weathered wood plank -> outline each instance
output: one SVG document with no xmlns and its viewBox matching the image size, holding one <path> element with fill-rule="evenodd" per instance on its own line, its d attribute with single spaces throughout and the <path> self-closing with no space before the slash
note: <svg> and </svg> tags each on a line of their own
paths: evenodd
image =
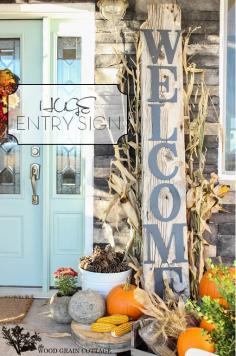
<svg viewBox="0 0 236 356">
<path fill-rule="evenodd" d="M 181 29 L 181 10 L 176 4 L 168 4 L 149 5 L 148 20 L 142 25 L 142 30 L 150 30 L 141 34 L 143 46 L 142 57 L 142 88 L 141 92 L 142 98 L 142 157 L 144 157 L 142 164 L 143 173 L 142 178 L 143 193 L 142 204 L 143 237 L 144 245 L 144 272 L 146 287 L 155 289 L 160 294 L 163 287 L 163 271 L 172 282 L 172 286 L 175 291 L 188 294 L 189 285 L 187 251 L 186 208 L 185 173 L 185 159 L 183 109 L 183 83 Z M 164 43 L 159 53 L 151 53 L 151 48 L 157 47 L 162 39 Z M 165 40 L 162 36 L 157 30 L 167 30 L 173 32 L 165 32 L 166 36 Z M 162 67 L 159 80 L 158 78 L 158 65 Z M 155 279 L 150 279 L 151 272 L 154 271 Z M 147 37 L 152 35 L 152 41 Z M 155 114 L 151 108 L 156 108 Z M 158 127 L 153 123 L 158 121 Z M 177 235 L 175 229 L 179 229 Z M 159 88 L 164 87 L 163 91 Z"/>
</svg>

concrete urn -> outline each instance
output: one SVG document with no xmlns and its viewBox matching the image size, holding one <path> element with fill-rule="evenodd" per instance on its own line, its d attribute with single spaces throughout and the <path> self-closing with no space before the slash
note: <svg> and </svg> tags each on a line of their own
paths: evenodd
<svg viewBox="0 0 236 356">
<path fill-rule="evenodd" d="M 72 320 L 72 319 L 68 311 L 69 301 L 70 303 L 71 296 L 62 296 L 60 297 L 56 294 L 52 296 L 50 300 L 50 310 L 51 318 L 57 322 L 60 323 L 65 324 L 69 324 Z"/>
<path fill-rule="evenodd" d="M 96 321 L 96 320 L 104 315 L 106 311 L 105 302 L 101 295 L 97 292 L 90 289 L 86 290 L 79 291 L 72 296 L 69 305 L 69 313 L 72 319 L 79 323 L 86 324 L 90 324 Z"/>
</svg>

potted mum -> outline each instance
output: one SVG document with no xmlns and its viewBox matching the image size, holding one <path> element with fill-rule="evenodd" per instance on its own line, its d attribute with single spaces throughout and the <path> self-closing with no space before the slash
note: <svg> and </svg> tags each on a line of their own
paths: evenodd
<svg viewBox="0 0 236 356">
<path fill-rule="evenodd" d="M 92 255 L 90 256 L 85 256 L 80 259 L 80 266 L 79 264 L 81 278 L 82 290 L 91 289 L 96 291 L 105 298 L 112 288 L 120 284 L 124 284 L 126 282 L 127 278 L 131 276 L 131 270 L 127 262 L 124 258 L 125 257 L 124 253 L 116 252 L 109 244 L 105 248 L 99 247 L 101 246 L 96 246 Z"/>
<path fill-rule="evenodd" d="M 55 286 L 59 291 L 51 298 L 50 303 L 50 307 L 51 317 L 56 321 L 63 324 L 70 323 L 72 319 L 71 318 L 68 312 L 68 305 L 71 298 L 77 290 L 77 281 L 78 273 L 71 268 L 67 267 L 61 267 L 56 270 L 53 274 L 55 283 Z"/>
</svg>

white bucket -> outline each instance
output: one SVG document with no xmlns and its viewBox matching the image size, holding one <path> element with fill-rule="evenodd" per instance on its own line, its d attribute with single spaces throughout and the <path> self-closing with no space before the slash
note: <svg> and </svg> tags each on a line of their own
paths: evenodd
<svg viewBox="0 0 236 356">
<path fill-rule="evenodd" d="M 99 273 L 87 271 L 81 268 L 79 268 L 80 273 L 82 290 L 91 289 L 96 291 L 102 296 L 106 298 L 111 289 L 120 284 L 124 284 L 126 282 L 127 278 L 131 276 L 131 269 L 127 271 L 115 273 Z"/>
</svg>

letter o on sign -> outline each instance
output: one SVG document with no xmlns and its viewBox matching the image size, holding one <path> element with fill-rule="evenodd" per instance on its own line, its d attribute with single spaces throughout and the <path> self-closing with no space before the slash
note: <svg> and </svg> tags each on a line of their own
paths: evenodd
<svg viewBox="0 0 236 356">
<path fill-rule="evenodd" d="M 174 185 L 167 183 L 163 183 L 161 184 L 160 184 L 154 188 L 151 194 L 150 201 L 150 207 L 153 214 L 159 221 L 167 222 L 173 220 L 177 215 L 179 211 L 181 202 L 179 193 L 178 192 Z M 172 210 L 169 216 L 167 217 L 163 217 L 158 206 L 158 201 L 159 195 L 162 189 L 163 189 L 166 188 L 171 192 L 173 204 Z"/>
</svg>

